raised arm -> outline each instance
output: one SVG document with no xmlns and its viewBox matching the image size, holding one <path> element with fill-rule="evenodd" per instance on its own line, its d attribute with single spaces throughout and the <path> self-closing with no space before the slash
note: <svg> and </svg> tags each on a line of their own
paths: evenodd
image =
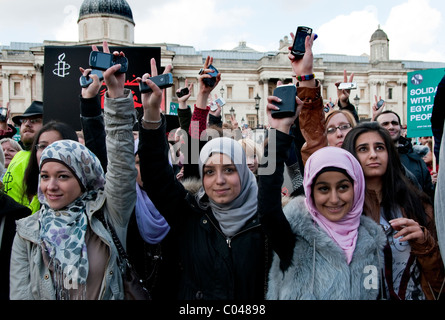
<svg viewBox="0 0 445 320">
<path fill-rule="evenodd" d="M 264 157 L 270 161 L 274 161 L 276 166 L 273 174 L 263 174 L 259 171 L 258 210 L 259 217 L 264 230 L 270 240 L 273 250 L 277 253 L 280 258 L 280 265 L 283 270 L 287 268 L 291 263 L 296 239 L 286 218 L 283 212 L 282 207 L 281 189 L 284 179 L 283 175 L 284 169 L 284 162 L 288 157 L 290 148 L 292 141 L 292 137 L 288 134 L 293 123 L 303 107 L 302 101 L 296 96 L 296 100 L 298 105 L 296 115 L 291 118 L 274 119 L 271 115 L 271 110 L 278 109 L 272 102 L 279 101 L 278 97 L 268 97 L 267 111 L 270 127 L 271 125 L 268 142 L 265 146 L 264 153 Z M 266 167 L 270 164 L 266 163 L 259 166 Z"/>
<path fill-rule="evenodd" d="M 104 113 L 106 136 L 106 143 L 108 163 L 106 177 L 105 192 L 107 196 L 106 206 L 110 215 L 109 217 L 118 232 L 123 232 L 126 228 L 131 214 L 134 208 L 136 201 L 136 183 L 137 171 L 135 165 L 133 127 L 135 119 L 133 96 L 130 89 L 124 89 L 125 79 L 125 74 L 116 72 L 120 69 L 120 64 L 116 64 L 103 72 L 108 91 L 105 94 L 104 109 Z M 114 52 L 113 54 L 123 56 L 123 53 Z M 108 51 L 108 47 L 104 45 L 104 52 Z"/>
</svg>

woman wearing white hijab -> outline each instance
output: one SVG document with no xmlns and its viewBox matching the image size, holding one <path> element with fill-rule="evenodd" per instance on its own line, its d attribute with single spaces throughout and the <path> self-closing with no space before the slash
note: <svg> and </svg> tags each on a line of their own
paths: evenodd
<svg viewBox="0 0 445 320">
<path fill-rule="evenodd" d="M 247 166 L 245 155 L 241 145 L 237 141 L 227 138 L 215 138 L 208 142 L 200 152 L 199 167 L 202 184 L 195 193 L 187 191 L 175 177 L 168 160 L 169 147 L 166 138 L 166 121 L 160 110 L 162 92 L 145 74 L 142 79 L 151 87 L 153 92 L 142 96 L 144 114 L 139 126 L 139 151 L 141 176 L 148 195 L 170 226 L 177 240 L 177 251 L 180 268 L 177 298 L 181 300 L 208 299 L 241 300 L 264 299 L 266 253 L 264 236 L 257 218 L 257 184 L 254 176 Z M 205 102 L 213 87 L 208 87 L 201 83 L 206 74 L 200 75 L 200 88 L 197 99 Z M 156 75 L 156 65 L 152 60 L 152 76 Z"/>
</svg>

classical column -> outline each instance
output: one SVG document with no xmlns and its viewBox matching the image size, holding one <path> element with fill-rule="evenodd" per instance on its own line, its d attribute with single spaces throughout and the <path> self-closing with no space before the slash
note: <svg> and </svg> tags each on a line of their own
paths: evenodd
<svg viewBox="0 0 445 320">
<path fill-rule="evenodd" d="M 10 98 L 10 92 L 9 88 L 10 86 L 10 82 L 9 77 L 10 79 L 10 74 L 6 73 L 2 73 L 2 94 L 3 98 L 2 105 L 6 107 L 6 103 L 9 102 Z M 11 111 L 11 115 L 13 113 L 12 109 Z"/>
<path fill-rule="evenodd" d="M 266 125 L 266 108 L 264 107 L 265 108 L 261 107 L 267 105 L 268 90 L 269 79 L 267 78 L 262 78 L 260 81 L 260 85 L 262 82 L 263 88 L 263 93 L 260 102 L 260 111 L 259 113 L 260 115 L 258 120 L 260 124 L 264 125 L 262 126 Z"/>
</svg>

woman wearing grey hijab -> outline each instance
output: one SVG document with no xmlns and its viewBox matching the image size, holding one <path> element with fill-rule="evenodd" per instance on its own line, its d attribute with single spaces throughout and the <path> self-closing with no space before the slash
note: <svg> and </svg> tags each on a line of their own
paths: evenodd
<svg viewBox="0 0 445 320">
<path fill-rule="evenodd" d="M 215 138 L 205 144 L 200 153 L 198 164 L 201 179 L 194 191 L 187 191 L 183 184 L 177 180 L 168 161 L 168 143 L 166 139 L 166 120 L 159 110 L 163 92 L 145 74 L 141 80 L 146 82 L 152 89 L 151 93 L 142 94 L 144 113 L 139 126 L 139 154 L 141 166 L 141 176 L 148 195 L 170 226 L 176 239 L 178 260 L 178 279 L 177 298 L 181 300 L 205 299 L 210 300 L 222 299 L 227 300 L 263 300 L 266 280 L 266 259 L 265 238 L 257 217 L 257 184 L 254 176 L 247 166 L 245 153 L 238 142 L 229 138 Z M 207 58 L 204 72 L 200 77 L 199 101 L 206 101 L 213 87 L 206 86 L 202 81 L 205 77 L 209 60 Z M 157 75 L 154 59 L 151 68 L 153 76 Z M 165 72 L 170 70 L 168 65 Z"/>
</svg>

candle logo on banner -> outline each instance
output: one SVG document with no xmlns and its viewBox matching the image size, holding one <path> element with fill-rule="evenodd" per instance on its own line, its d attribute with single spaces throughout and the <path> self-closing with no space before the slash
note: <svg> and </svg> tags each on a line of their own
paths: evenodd
<svg viewBox="0 0 445 320">
<path fill-rule="evenodd" d="M 58 56 L 58 60 L 60 60 L 55 64 L 57 67 L 57 68 L 53 70 L 53 74 L 59 77 L 65 78 L 64 77 L 69 75 L 69 72 L 67 72 L 71 67 L 69 64 L 64 61 L 66 55 L 64 54 L 66 53 L 63 53 Z"/>
</svg>

